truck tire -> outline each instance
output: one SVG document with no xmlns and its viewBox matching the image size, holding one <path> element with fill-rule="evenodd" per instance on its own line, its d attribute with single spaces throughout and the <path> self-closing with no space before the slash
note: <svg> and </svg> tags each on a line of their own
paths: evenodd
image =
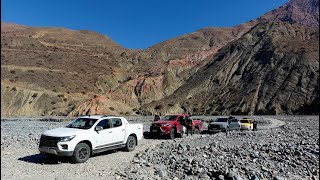
<svg viewBox="0 0 320 180">
<path fill-rule="evenodd" d="M 169 137 L 170 139 L 174 139 L 175 137 L 175 129 L 173 128 L 170 129 Z"/>
<path fill-rule="evenodd" d="M 136 144 L 136 140 L 133 136 L 129 136 L 127 140 L 125 149 L 128 151 L 133 151 L 135 148 Z"/>
<path fill-rule="evenodd" d="M 72 156 L 71 155 L 71 160 L 75 163 L 82 163 L 86 162 L 89 158 L 91 153 L 91 150 L 88 144 L 86 143 L 79 143 L 75 148 L 75 149 Z"/>
<path fill-rule="evenodd" d="M 197 128 L 195 128 L 193 132 L 193 134 L 199 134 L 199 129 Z"/>
</svg>

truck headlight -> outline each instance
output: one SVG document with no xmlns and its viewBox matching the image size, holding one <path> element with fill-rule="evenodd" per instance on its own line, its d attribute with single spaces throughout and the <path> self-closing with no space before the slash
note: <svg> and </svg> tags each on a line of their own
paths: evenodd
<svg viewBox="0 0 320 180">
<path fill-rule="evenodd" d="M 71 136 L 61 137 L 59 140 L 59 142 L 64 142 L 72 140 L 75 136 L 74 134 L 73 136 Z"/>
<path fill-rule="evenodd" d="M 162 124 L 162 126 L 170 126 L 170 124 Z"/>
</svg>

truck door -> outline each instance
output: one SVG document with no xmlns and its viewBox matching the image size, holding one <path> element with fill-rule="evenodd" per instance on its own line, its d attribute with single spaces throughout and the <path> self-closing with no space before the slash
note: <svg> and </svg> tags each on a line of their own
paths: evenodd
<svg viewBox="0 0 320 180">
<path fill-rule="evenodd" d="M 107 147 L 112 141 L 112 132 L 111 123 L 109 119 L 104 119 L 100 121 L 96 126 L 101 126 L 103 129 L 99 131 L 95 131 L 94 136 L 95 141 L 96 145 L 96 148 L 100 148 Z"/>
<path fill-rule="evenodd" d="M 126 130 L 125 125 L 120 118 L 113 118 L 111 119 L 112 125 L 112 143 L 115 144 L 120 144 L 124 142 Z"/>
<path fill-rule="evenodd" d="M 236 118 L 232 118 L 234 119 L 231 119 L 230 126 L 229 125 L 230 130 L 239 129 L 240 128 L 239 123 L 239 122 Z"/>
</svg>

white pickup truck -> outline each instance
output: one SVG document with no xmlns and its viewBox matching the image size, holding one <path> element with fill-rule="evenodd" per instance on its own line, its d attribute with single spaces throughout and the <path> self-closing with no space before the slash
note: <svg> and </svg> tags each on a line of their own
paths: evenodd
<svg viewBox="0 0 320 180">
<path fill-rule="evenodd" d="M 54 155 L 59 156 L 71 156 L 71 160 L 76 163 L 82 163 L 88 160 L 93 154 L 113 149 L 124 148 L 128 151 L 132 151 L 138 143 L 138 141 L 142 139 L 143 135 L 143 124 L 129 124 L 126 118 L 114 116 L 93 115 L 89 116 L 80 116 L 65 127 L 45 131 L 40 137 L 39 151 L 50 156 Z"/>
</svg>

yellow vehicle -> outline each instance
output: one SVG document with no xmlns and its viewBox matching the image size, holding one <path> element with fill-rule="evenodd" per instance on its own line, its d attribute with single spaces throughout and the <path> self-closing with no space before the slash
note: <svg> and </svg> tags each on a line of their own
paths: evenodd
<svg viewBox="0 0 320 180">
<path fill-rule="evenodd" d="M 253 130 L 253 123 L 251 118 L 244 118 L 240 120 L 241 126 L 241 130 Z"/>
</svg>

